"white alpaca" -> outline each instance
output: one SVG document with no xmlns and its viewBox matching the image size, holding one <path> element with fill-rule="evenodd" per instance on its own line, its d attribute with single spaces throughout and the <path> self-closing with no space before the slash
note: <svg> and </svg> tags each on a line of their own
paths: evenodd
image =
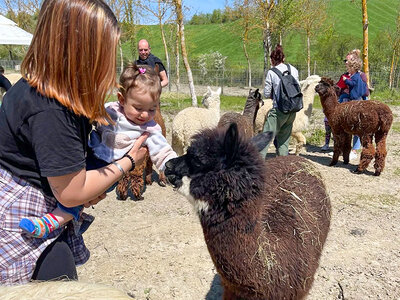
<svg viewBox="0 0 400 300">
<path fill-rule="evenodd" d="M 294 121 L 291 136 L 295 139 L 296 145 L 295 155 L 299 155 L 303 147 L 306 143 L 306 139 L 302 132 L 302 131 L 307 130 L 312 111 L 312 107 L 314 99 L 316 93 L 315 88 L 321 79 L 319 75 L 311 75 L 304 80 L 300 82 L 301 88 L 303 95 L 303 109 L 296 113 L 296 117 Z M 272 101 L 273 100 L 269 99 L 264 102 L 264 106 L 261 107 L 258 112 L 255 123 L 255 133 L 262 132 L 263 128 L 267 114 L 272 107 Z"/>
<path fill-rule="evenodd" d="M 206 128 L 212 128 L 217 126 L 220 116 L 220 100 L 221 88 L 213 92 L 209 86 L 208 90 L 201 101 L 206 108 L 192 107 L 185 108 L 176 115 L 172 123 L 172 146 L 175 152 L 179 155 L 183 155 L 186 151 L 190 144 L 192 136 L 197 133 Z"/>
</svg>

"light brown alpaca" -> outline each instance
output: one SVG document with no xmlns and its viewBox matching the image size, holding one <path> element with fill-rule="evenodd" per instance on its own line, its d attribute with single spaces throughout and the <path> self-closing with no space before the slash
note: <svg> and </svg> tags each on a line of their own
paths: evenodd
<svg viewBox="0 0 400 300">
<path fill-rule="evenodd" d="M 122 200 L 126 200 L 128 196 L 128 190 L 130 190 L 133 196 L 138 200 L 144 200 L 142 195 L 144 186 L 144 176 L 145 178 L 146 184 L 152 185 L 152 180 L 153 164 L 147 151 L 146 157 L 142 164 L 136 165 L 135 169 L 125 175 L 118 183 L 116 190 L 118 197 Z M 165 124 L 160 111 L 160 108 L 158 107 L 154 118 L 155 122 L 159 124 L 162 130 L 163 137 L 166 137 L 166 129 Z M 159 172 L 159 181 L 160 185 L 165 186 L 166 181 L 163 172 Z"/>
<path fill-rule="evenodd" d="M 383 170 L 385 165 L 385 159 L 387 154 L 386 147 L 386 139 L 393 120 L 392 112 L 388 106 L 378 101 L 353 101 L 339 104 L 337 98 L 336 87 L 330 78 L 323 77 L 315 89 L 320 97 L 324 113 L 331 127 L 334 138 L 334 152 L 330 167 L 336 164 L 341 153 L 343 153 L 344 164 L 349 164 L 349 156 L 351 149 L 351 136 L 356 135 L 360 137 L 363 148 L 361 154 L 360 163 L 354 172 L 359 173 L 364 172 L 373 158 L 375 158 L 374 168 L 375 168 L 374 176 L 379 176 Z M 373 138 L 375 137 L 376 151 L 373 144 Z"/>
</svg>

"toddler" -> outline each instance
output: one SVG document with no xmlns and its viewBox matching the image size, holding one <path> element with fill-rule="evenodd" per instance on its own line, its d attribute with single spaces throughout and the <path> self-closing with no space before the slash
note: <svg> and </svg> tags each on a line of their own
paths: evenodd
<svg viewBox="0 0 400 300">
<path fill-rule="evenodd" d="M 95 169 L 100 168 L 113 162 L 118 166 L 115 161 L 123 157 L 132 147 L 134 142 L 146 131 L 149 135 L 145 143 L 148 149 L 152 161 L 160 171 L 164 170 L 167 161 L 177 156 L 162 134 L 161 127 L 153 120 L 159 103 L 162 90 L 157 70 L 145 65 L 130 64 L 125 68 L 120 77 L 120 89 L 117 95 L 118 101 L 106 104 L 106 109 L 114 124 L 97 126 L 90 134 L 89 147 L 87 162 L 87 169 Z M 25 218 L 20 221 L 19 226 L 28 234 L 34 237 L 41 238 L 47 237 L 49 233 L 62 226 L 72 219 L 78 220 L 83 206 L 67 208 L 59 202 L 57 208 L 43 217 Z"/>
</svg>

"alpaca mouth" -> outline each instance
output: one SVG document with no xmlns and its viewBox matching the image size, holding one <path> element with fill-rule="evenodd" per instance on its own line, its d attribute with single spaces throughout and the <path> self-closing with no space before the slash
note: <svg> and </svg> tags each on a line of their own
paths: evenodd
<svg viewBox="0 0 400 300">
<path fill-rule="evenodd" d="M 166 175 L 167 183 L 173 186 L 174 189 L 177 189 L 182 186 L 182 179 L 179 177 L 173 174 L 168 174 L 170 175 Z"/>
</svg>

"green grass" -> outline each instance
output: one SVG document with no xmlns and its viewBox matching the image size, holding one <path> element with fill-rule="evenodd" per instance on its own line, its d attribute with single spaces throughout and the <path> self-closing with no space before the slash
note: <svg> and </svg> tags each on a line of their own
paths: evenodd
<svg viewBox="0 0 400 300">
<path fill-rule="evenodd" d="M 394 132 L 400 133 L 400 122 L 393 122 L 392 125 L 392 127 L 391 127 Z"/>
<path fill-rule="evenodd" d="M 192 101 L 190 96 L 182 94 L 174 93 L 170 93 L 162 93 L 161 98 L 161 107 L 163 111 L 168 112 L 176 112 L 188 107 L 192 106 Z M 231 96 L 221 95 L 221 111 L 235 111 L 240 112 L 243 110 L 246 99 L 245 97 Z M 202 96 L 197 96 L 197 102 L 199 107 L 202 107 Z"/>
<path fill-rule="evenodd" d="M 400 105 L 400 90 L 398 90 L 386 88 L 386 89 L 379 90 L 375 91 L 371 94 L 370 98 L 374 100 L 378 100 L 383 102 L 389 105 L 393 105 L 398 106 Z"/>
</svg>

